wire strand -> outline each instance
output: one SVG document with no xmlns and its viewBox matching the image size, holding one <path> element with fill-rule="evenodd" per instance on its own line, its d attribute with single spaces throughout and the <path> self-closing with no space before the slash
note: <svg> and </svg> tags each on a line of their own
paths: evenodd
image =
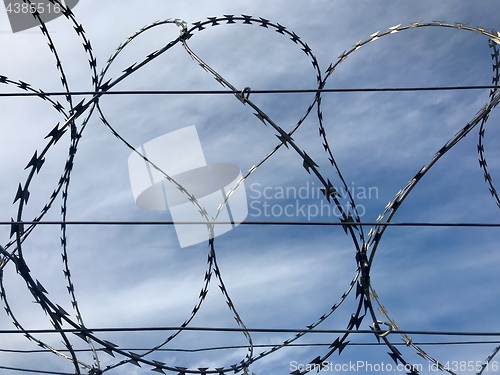
<svg viewBox="0 0 500 375">
<path fill-rule="evenodd" d="M 405 227 L 500 227 L 500 223 L 484 222 L 426 222 L 345 222 L 341 221 L 337 222 L 314 222 L 310 221 L 306 222 L 292 221 L 243 221 L 237 225 L 265 225 L 288 226 L 377 226 L 382 227 L 386 226 Z M 223 225 L 234 224 L 234 222 L 226 221 L 217 221 L 213 222 L 201 221 L 82 221 L 78 220 L 76 221 L 0 221 L 0 225 L 81 225 L 150 225 L 200 225 L 205 224 Z"/>
<path fill-rule="evenodd" d="M 22 368 L 4 366 L 0 366 L 0 369 L 5 370 L 21 372 L 32 373 L 38 374 L 59 375 L 74 375 L 74 373 L 60 372 L 48 371 L 42 370 L 38 370 Z"/>
<path fill-rule="evenodd" d="M 223 350 L 244 349 L 249 347 L 245 345 L 229 345 L 227 346 L 217 346 L 188 349 L 182 348 L 161 348 L 156 351 L 160 352 L 181 352 L 192 353 Z M 412 342 L 416 345 L 423 346 L 436 346 L 459 345 L 488 345 L 492 344 L 496 345 L 500 344 L 500 341 L 442 341 L 440 342 Z M 52 354 L 51 350 L 43 349 L 30 350 L 16 349 L 0 349 L 0 353 L 25 354 L 41 354 L 48 353 Z M 287 345 L 287 347 L 295 347 L 304 348 L 311 347 L 329 347 L 332 343 L 292 343 Z M 357 346 L 361 347 L 370 346 L 385 346 L 385 343 L 371 342 L 350 342 L 348 346 Z M 276 344 L 254 344 L 254 347 L 264 349 L 274 347 Z M 149 350 L 151 348 L 122 348 L 122 350 L 138 352 Z M 74 352 L 84 353 L 91 352 L 91 349 L 75 349 Z M 393 346 L 407 346 L 407 344 L 403 342 L 395 342 Z M 67 349 L 59 349 L 60 352 L 67 352 Z M 100 351 L 105 351 L 104 347 L 103 349 L 97 349 Z"/>
<path fill-rule="evenodd" d="M 105 332 L 109 333 L 118 332 L 135 332 L 176 331 L 180 329 L 187 331 L 222 332 L 242 332 L 265 333 L 287 333 L 342 334 L 383 334 L 388 332 L 381 330 L 377 330 L 371 329 L 367 330 L 345 329 L 312 329 L 290 328 L 242 328 L 220 327 L 107 327 L 105 328 L 61 329 L 56 331 L 52 329 L 30 329 L 8 330 L 0 330 L 0 334 L 52 334 L 69 333 L 80 334 L 100 332 Z M 459 331 L 434 331 L 412 330 L 391 330 L 391 334 L 421 335 L 434 336 L 457 336 L 500 337 L 500 332 L 481 332 Z"/>
<path fill-rule="evenodd" d="M 428 91 L 448 91 L 479 90 L 494 89 L 498 87 L 491 85 L 468 85 L 466 86 L 434 86 L 412 87 L 385 87 L 379 88 L 375 87 L 361 88 L 334 88 L 312 89 L 258 89 L 249 91 L 252 94 L 289 94 L 312 93 L 338 93 L 361 92 L 405 92 Z M 117 90 L 115 91 L 78 91 L 62 92 L 58 91 L 38 93 L 32 92 L 14 92 L 0 93 L 0 97 L 40 97 L 42 94 L 44 97 L 53 96 L 68 96 L 66 95 L 79 96 L 110 95 L 229 95 L 241 94 L 239 91 L 227 90 Z"/>
</svg>

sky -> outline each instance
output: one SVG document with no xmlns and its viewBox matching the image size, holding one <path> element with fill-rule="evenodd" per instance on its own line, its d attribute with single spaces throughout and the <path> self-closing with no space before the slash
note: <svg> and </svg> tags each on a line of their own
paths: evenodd
<svg viewBox="0 0 500 375">
<path fill-rule="evenodd" d="M 350 333 L 348 345 L 328 356 L 329 346 L 343 335 L 319 330 L 370 329 L 376 319 L 383 330 L 391 320 L 401 331 L 500 332 L 496 283 L 499 260 L 496 227 L 388 226 L 374 251 L 369 224 L 351 235 L 339 225 L 311 225 L 340 222 L 342 212 L 355 217 L 354 204 L 361 222 L 374 223 L 401 190 L 490 100 L 490 89 L 426 91 L 365 92 L 326 92 L 321 95 L 320 122 L 314 93 L 260 93 L 251 91 L 317 89 L 318 71 L 326 89 L 491 85 L 496 61 L 486 33 L 497 28 L 500 5 L 495 0 L 387 1 L 336 0 L 288 1 L 121 1 L 81 0 L 73 9 L 74 19 L 84 27 L 84 40 L 78 35 L 71 20 L 61 16 L 46 24 L 50 41 L 37 27 L 13 34 L 6 11 L 0 12 L 0 73 L 9 83 L 0 85 L 1 93 L 23 93 L 23 82 L 42 92 L 64 92 L 61 70 L 71 92 L 94 91 L 91 58 L 102 83 L 117 82 L 110 90 L 230 91 L 227 85 L 246 91 L 247 102 L 231 94 L 101 95 L 98 108 L 86 107 L 74 122 L 80 134 L 76 145 L 69 130 L 55 141 L 54 126 L 63 126 L 71 109 L 64 95 L 50 97 L 65 108 L 59 113 L 49 101 L 34 97 L 1 97 L 0 151 L 2 160 L 0 235 L 6 252 L 22 257 L 31 272 L 18 273 L 14 263 L 2 257 L 0 368 L 8 375 L 24 368 L 32 373 L 77 374 L 68 346 L 74 349 L 82 375 L 94 368 L 109 374 L 148 374 L 155 370 L 166 373 L 216 373 L 241 364 L 252 349 L 247 373 L 276 375 L 305 370 L 316 357 L 326 362 L 325 373 L 402 373 L 388 353 L 400 352 L 397 363 L 412 363 L 421 374 L 438 372 L 431 361 L 416 354 L 420 349 L 456 373 L 476 373 L 498 345 L 498 337 L 408 334 L 419 349 L 406 344 L 396 332 L 385 337 L 392 347 L 372 333 Z M 194 125 L 205 163 L 236 166 L 245 178 L 237 185 L 238 175 L 224 176 L 224 192 L 235 190 L 228 206 L 232 217 L 245 214 L 244 222 L 217 237 L 184 247 L 177 235 L 180 225 L 131 225 L 118 222 L 175 222 L 178 217 L 168 200 L 166 210 L 140 208 L 135 202 L 128 159 L 135 149 L 149 153 L 148 142 Z M 396 223 L 498 223 L 498 205 L 485 180 L 477 148 L 480 142 L 493 185 L 500 180 L 498 115 L 493 107 L 481 132 L 480 123 L 433 164 L 390 218 Z M 81 316 L 84 326 L 93 331 L 91 344 L 72 333 L 62 335 L 54 332 L 53 320 L 31 294 L 30 280 L 43 286 L 43 297 L 66 312 L 61 328 L 69 329 Z M 160 167 L 181 170 L 200 161 L 192 137 L 158 148 Z M 356 292 L 360 280 L 355 246 L 369 245 L 371 287 L 388 315 L 380 313 L 376 300 L 371 297 L 375 319 Z M 186 46 L 207 65 L 204 70 L 179 42 L 139 68 L 139 63 L 178 38 L 181 28 L 172 20 L 182 20 L 188 27 L 209 17 L 226 17 L 216 25 L 193 31 Z M 70 222 L 63 232 L 58 224 L 39 224 L 22 236 L 22 247 L 11 232 L 10 221 Z M 103 328 L 178 327 L 189 320 L 187 327 L 158 350 L 148 353 L 177 331 L 169 330 L 110 331 Z M 320 192 L 327 180 L 337 189 L 337 206 Z M 27 338 L 16 331 L 14 321 L 27 330 L 53 330 Z M 249 16 L 261 21 L 227 23 L 228 15 Z M 273 123 L 294 139 L 282 146 Z M 91 100 L 89 95 L 72 95 L 73 106 Z M 422 25 L 437 21 L 479 29 Z M 188 330 L 197 327 L 236 329 L 232 332 Z M 64 178 L 69 154 L 73 154 L 69 182 Z M 206 208 L 213 217 L 222 194 Z M 484 373 L 494 373 L 500 359 L 495 357 Z M 356 312 L 364 317 L 357 327 L 349 323 Z M 163 21 L 134 37 L 126 41 L 142 27 Z M 315 328 L 298 338 L 293 330 L 307 330 L 312 324 Z M 207 66 L 228 84 L 221 87 Z M 15 198 L 28 185 L 29 197 Z M 304 164 L 305 155 L 315 162 L 316 168 Z M 268 118 L 264 122 L 254 115 L 258 110 Z M 92 58 L 82 46 L 90 41 Z M 116 82 L 131 65 L 133 72 Z M 474 340 L 488 343 L 448 344 Z M 250 330 L 247 335 L 236 330 L 243 326 Z M 97 362 L 90 348 L 97 349 Z"/>
</svg>

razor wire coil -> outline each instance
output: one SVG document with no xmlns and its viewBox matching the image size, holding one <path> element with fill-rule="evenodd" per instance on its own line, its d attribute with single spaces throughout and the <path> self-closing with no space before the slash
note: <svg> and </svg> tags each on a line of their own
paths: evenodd
<svg viewBox="0 0 500 375">
<path fill-rule="evenodd" d="M 398 25 L 374 34 L 345 51 L 323 72 L 311 48 L 296 34 L 280 24 L 247 15 L 212 17 L 189 26 L 184 21 L 173 19 L 155 22 L 140 29 L 118 47 L 99 74 L 91 43 L 72 11 L 57 0 L 48 0 L 59 5 L 64 16 L 72 25 L 88 58 L 91 79 L 94 91 L 73 93 L 59 54 L 48 30 L 37 12 L 33 13 L 53 55 L 63 90 L 58 93 L 47 93 L 25 82 L 0 75 L 0 83 L 18 89 L 20 93 L 2 93 L 0 97 L 17 96 L 35 96 L 50 104 L 63 118 L 48 135 L 45 147 L 34 152 L 26 167 L 29 173 L 25 182 L 19 184 L 14 203 L 18 204 L 17 216 L 5 225 L 11 225 L 11 238 L 0 250 L 0 298 L 16 329 L 44 350 L 72 362 L 76 375 L 86 371 L 90 374 L 101 374 L 126 365 L 145 366 L 158 373 L 173 372 L 179 374 L 221 374 L 246 372 L 253 363 L 288 346 L 309 333 L 318 332 L 317 328 L 332 315 L 354 290 L 358 306 L 348 319 L 346 331 L 338 332 L 326 352 L 311 360 L 320 367 L 335 352 L 341 353 L 350 343 L 347 338 L 355 332 L 361 332 L 360 327 L 365 318 L 372 321 L 372 333 L 390 349 L 389 355 L 395 363 L 403 364 L 411 369 L 410 374 L 417 374 L 416 367 L 407 362 L 392 340 L 393 335 L 400 334 L 405 345 L 413 348 L 418 355 L 436 365 L 440 370 L 455 374 L 429 354 L 404 331 L 400 329 L 380 300 L 371 282 L 370 273 L 377 249 L 388 226 L 399 225 L 391 220 L 416 185 L 441 158 L 475 128 L 479 127 L 478 153 L 480 164 L 490 193 L 500 208 L 500 199 L 487 165 L 484 143 L 485 125 L 490 113 L 500 102 L 498 87 L 500 75 L 499 52 L 500 34 L 493 30 L 456 23 L 439 22 L 418 22 L 405 26 Z M 132 351 L 100 338 L 97 330 L 87 330 L 77 299 L 77 292 L 71 276 L 70 247 L 67 237 L 67 217 L 69 189 L 75 158 L 87 124 L 96 112 L 105 126 L 128 149 L 137 152 L 134 148 L 107 119 L 99 101 L 102 96 L 114 94 L 152 94 L 152 92 L 113 92 L 116 85 L 171 49 L 174 45 L 181 45 L 186 53 L 202 68 L 224 87 L 222 91 L 201 92 L 191 91 L 186 94 L 225 93 L 233 95 L 265 125 L 273 129 L 278 141 L 237 183 L 227 194 L 214 218 L 210 218 L 204 208 L 190 192 L 143 155 L 138 155 L 159 172 L 187 196 L 192 204 L 199 209 L 202 222 L 206 223 L 209 246 L 207 265 L 199 296 L 190 314 L 174 332 L 160 343 L 150 349 Z M 305 170 L 322 184 L 325 199 L 341 212 L 340 224 L 351 240 L 355 249 L 356 271 L 341 297 L 315 321 L 282 342 L 257 353 L 251 334 L 253 330 L 245 325 L 222 279 L 222 272 L 217 263 L 216 242 L 213 238 L 213 231 L 220 212 L 233 192 L 283 146 L 298 154 Z M 321 107 L 322 93 L 340 91 L 394 91 L 441 90 L 445 89 L 490 89 L 489 100 L 471 120 L 448 142 L 435 155 L 388 204 L 366 235 L 354 198 L 351 194 L 329 143 Z M 494 85 L 449 87 L 357 89 L 326 89 L 326 84 L 339 65 L 347 60 L 352 54 L 378 39 L 398 33 L 427 27 L 448 28 L 476 33 L 488 37 L 492 52 Z M 309 60 L 316 76 L 317 89 L 288 91 L 315 93 L 313 101 L 288 133 L 252 101 L 254 91 L 239 90 L 191 49 L 188 42 L 198 34 L 213 27 L 223 25 L 245 25 L 256 26 L 275 32 L 287 38 L 304 53 Z M 150 355 L 160 351 L 177 336 L 187 330 L 200 309 L 214 280 L 218 286 L 234 318 L 246 340 L 246 354 L 238 363 L 214 368 L 186 368 L 153 360 Z M 38 225 L 44 224 L 44 219 L 58 196 L 62 196 L 61 221 L 52 223 L 60 226 L 63 270 L 75 318 L 49 297 L 41 282 L 33 277 L 24 256 L 26 240 Z M 35 336 L 35 332 L 25 329 L 9 302 L 8 290 L 4 286 L 3 271 L 8 264 L 13 264 L 37 303 L 48 316 L 54 332 L 61 336 L 65 349 L 57 349 Z M 24 221 L 24 211 L 29 202 L 31 183 L 41 171 L 49 151 L 67 133 L 71 136 L 64 170 L 45 206 L 33 220 Z M 106 80 L 108 70 L 119 55 L 136 38 L 154 28 L 164 25 L 174 25 L 180 29 L 180 36 L 149 55 L 143 60 L 128 66 L 118 78 Z M 319 136 L 332 169 L 328 174 L 319 171 L 318 165 L 292 136 L 313 112 L 316 112 Z M 84 362 L 71 344 L 74 335 L 86 342 L 93 357 L 93 363 Z M 101 368 L 100 353 L 120 358 L 115 364 Z M 347 205 L 343 205 L 337 191 L 339 186 L 345 188 Z M 500 345 L 485 361 L 485 365 L 493 359 L 500 349 Z M 51 96 L 64 96 L 66 105 L 54 100 Z M 85 99 L 75 104 L 73 96 L 86 95 Z M 262 93 L 283 92 L 287 90 L 261 90 Z M 309 371 L 296 370 L 293 375 L 305 374 Z M 73 328 L 63 329 L 63 324 Z M 31 0 L 22 0 L 30 5 Z"/>
</svg>

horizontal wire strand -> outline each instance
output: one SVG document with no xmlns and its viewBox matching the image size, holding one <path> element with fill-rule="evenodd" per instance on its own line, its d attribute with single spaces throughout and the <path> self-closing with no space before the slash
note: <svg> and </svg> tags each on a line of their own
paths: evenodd
<svg viewBox="0 0 500 375">
<path fill-rule="evenodd" d="M 0 330 L 0 334 L 47 334 L 72 333 L 76 334 L 100 332 L 106 332 L 110 333 L 119 332 L 152 332 L 175 331 L 181 329 L 185 331 L 224 332 L 281 333 L 304 333 L 327 334 L 389 334 L 401 334 L 414 335 L 437 336 L 457 336 L 500 337 L 500 332 L 482 332 L 460 331 L 435 331 L 413 330 L 389 330 L 391 331 L 368 329 L 370 330 L 342 329 L 312 329 L 278 328 L 247 328 L 215 327 L 107 327 L 101 328 L 61 329 L 57 331 L 50 329 L 30 329 L 8 330 Z"/>
<path fill-rule="evenodd" d="M 57 375 L 74 375 L 74 373 L 61 372 L 47 371 L 43 370 L 39 370 L 23 368 L 16 367 L 0 366 L 0 369 L 3 370 L 14 371 L 21 372 L 38 374 Z"/>
<path fill-rule="evenodd" d="M 243 349 L 247 349 L 248 346 L 242 345 L 229 345 L 227 346 L 220 346 L 196 348 L 192 349 L 174 348 L 162 348 L 158 349 L 158 352 L 182 352 L 191 353 L 222 350 Z M 488 345 L 492 344 L 499 345 L 500 341 L 445 341 L 441 342 L 412 342 L 415 344 L 421 346 L 436 346 L 459 345 Z M 53 353 L 46 349 L 22 350 L 24 349 L 0 349 L 0 353 L 25 354 L 38 354 Z M 331 343 L 292 343 L 287 345 L 287 347 L 329 347 Z M 385 343 L 371 342 L 350 342 L 348 346 L 385 346 Z M 255 344 L 254 348 L 271 348 L 275 346 L 275 344 Z M 150 348 L 121 348 L 124 350 L 138 352 L 147 350 Z M 75 349 L 75 352 L 91 352 L 91 349 Z M 403 342 L 398 343 L 393 343 L 394 346 L 408 346 Z M 61 349 L 60 352 L 67 352 L 67 349 Z M 98 351 L 105 351 L 105 348 L 103 348 Z"/>
<path fill-rule="evenodd" d="M 500 223 L 486 222 L 417 222 L 349 222 L 309 222 L 287 221 L 243 221 L 237 225 L 266 225 L 289 226 L 376 226 L 381 227 L 385 226 L 406 227 L 500 227 Z M 123 225 L 199 225 L 205 224 L 224 225 L 235 224 L 234 222 L 228 221 L 170 221 L 0 221 L 0 226 L 5 225 L 112 225 L 116 226 Z"/>
<path fill-rule="evenodd" d="M 361 88 L 334 88 L 312 89 L 258 89 L 254 90 L 250 89 L 247 93 L 256 94 L 288 94 L 311 93 L 338 93 L 361 92 L 404 92 L 427 91 L 443 91 L 478 90 L 495 89 L 499 87 L 492 85 L 468 85 L 466 86 L 434 86 L 412 87 L 387 87 L 379 88 L 375 87 Z M 78 96 L 109 95 L 214 95 L 241 94 L 241 92 L 230 90 L 118 90 L 116 91 L 98 91 L 42 92 L 38 93 L 32 92 L 14 92 L 0 93 L 0 97 L 28 97 L 69 96 L 67 95 Z"/>
</svg>

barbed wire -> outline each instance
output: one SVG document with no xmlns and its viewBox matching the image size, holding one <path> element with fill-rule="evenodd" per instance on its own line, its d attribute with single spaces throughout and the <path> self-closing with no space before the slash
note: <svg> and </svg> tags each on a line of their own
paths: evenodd
<svg viewBox="0 0 500 375">
<path fill-rule="evenodd" d="M 93 91 L 72 92 L 58 52 L 48 30 L 37 12 L 33 13 L 53 55 L 64 91 L 47 93 L 25 82 L 0 75 L 0 83 L 15 87 L 20 93 L 0 93 L 0 97 L 37 97 L 49 103 L 63 118 L 46 137 L 46 147 L 36 151 L 26 166 L 28 176 L 25 182 L 19 184 L 14 201 L 18 206 L 16 218 L 0 225 L 11 225 L 11 240 L 0 249 L 0 297 L 17 330 L 11 331 L 0 330 L 0 334 L 21 333 L 45 350 L 71 362 L 77 375 L 87 370 L 91 374 L 101 374 L 126 365 L 146 366 L 157 373 L 174 372 L 180 374 L 222 374 L 244 372 L 254 363 L 290 345 L 307 334 L 320 333 L 337 335 L 325 352 L 309 362 L 319 367 L 335 352 L 341 353 L 350 344 L 349 336 L 357 333 L 372 334 L 389 348 L 392 360 L 408 367 L 412 375 L 418 374 L 417 367 L 407 362 L 392 340 L 392 334 L 400 334 L 405 344 L 443 371 L 455 374 L 422 349 L 422 343 L 415 342 L 408 335 L 430 334 L 476 336 L 498 336 L 493 332 L 441 332 L 400 330 L 395 320 L 389 316 L 371 282 L 371 271 L 377 248 L 388 226 L 499 227 L 498 223 L 395 223 L 392 219 L 416 185 L 439 160 L 479 124 L 480 130 L 478 150 L 480 164 L 493 197 L 500 202 L 488 169 L 483 147 L 484 127 L 490 113 L 500 103 L 499 80 L 499 53 L 496 46 L 500 41 L 500 33 L 484 28 L 438 21 L 413 23 L 407 26 L 397 25 L 383 32 L 377 32 L 345 51 L 323 72 L 310 47 L 299 36 L 282 25 L 260 17 L 227 15 L 193 23 L 190 27 L 183 20 L 171 19 L 155 22 L 137 31 L 117 48 L 99 75 L 90 40 L 70 9 L 58 0 L 48 0 L 61 7 L 62 13 L 80 39 L 88 60 Z M 172 225 L 172 222 L 115 222 L 67 221 L 69 189 L 75 157 L 86 126 L 95 112 L 99 113 L 101 121 L 124 146 L 136 153 L 168 181 L 179 189 L 200 212 L 201 223 L 207 224 L 209 249 L 205 275 L 198 298 L 191 312 L 181 325 L 176 327 L 86 329 L 76 296 L 76 289 L 71 276 L 70 255 L 67 234 L 67 225 Z M 336 223 L 308 222 L 247 222 L 242 224 L 253 225 L 340 225 L 352 241 L 355 250 L 356 270 L 345 291 L 331 307 L 304 329 L 283 330 L 273 329 L 266 331 L 248 328 L 243 321 L 225 285 L 217 261 L 214 226 L 223 222 L 217 219 L 232 193 L 241 188 L 244 182 L 283 146 L 299 156 L 305 171 L 322 183 L 324 198 L 341 213 Z M 479 111 L 398 193 L 374 222 L 362 222 L 353 197 L 334 156 L 328 139 L 321 108 L 323 92 L 359 92 L 473 90 L 490 89 L 489 100 Z M 106 118 L 99 99 L 105 95 L 169 95 L 230 94 L 252 111 L 262 124 L 273 129 L 279 142 L 240 178 L 228 192 L 219 206 L 215 217 L 211 218 L 196 197 L 144 155 L 137 151 Z M 394 34 L 426 27 L 449 28 L 476 33 L 488 37 L 493 53 L 493 85 L 432 87 L 327 89 L 325 85 L 340 64 L 369 43 Z M 274 31 L 290 40 L 309 60 L 316 76 L 317 88 L 301 90 L 240 90 L 193 51 L 188 43 L 197 33 L 221 25 L 251 25 Z M 213 330 L 242 333 L 247 343 L 245 356 L 238 362 L 221 367 L 189 369 L 150 359 L 150 355 L 161 350 L 182 332 L 201 328 L 189 326 L 200 310 L 214 279 L 239 328 Z M 116 85 L 171 49 L 175 45 L 181 45 L 188 55 L 223 86 L 225 90 L 155 91 L 114 91 Z M 75 318 L 52 300 L 41 282 L 32 275 L 25 258 L 25 242 L 37 225 L 60 225 L 63 269 Z M 71 136 L 64 171 L 47 203 L 33 221 L 23 220 L 30 195 L 31 184 L 44 166 L 46 155 L 66 132 Z M 3 279 L 3 271 L 8 264 L 13 264 L 40 308 L 46 313 L 53 328 L 49 330 L 29 330 L 24 327 L 13 310 Z M 118 56 L 139 36 L 161 25 L 175 25 L 180 32 L 178 37 L 124 70 L 118 78 L 107 80 L 106 74 Z M 252 94 L 303 93 L 315 93 L 312 101 L 290 131 L 285 131 L 251 99 Z M 320 139 L 331 166 L 329 173 L 319 172 L 318 165 L 293 136 L 312 112 L 316 112 Z M 101 332 L 148 331 L 146 330 L 175 331 L 159 344 L 137 353 L 97 336 Z M 317 328 L 336 312 L 354 289 L 357 307 L 348 319 L 346 330 L 321 330 Z M 258 353 L 251 332 L 270 332 L 293 333 L 291 337 Z M 80 358 L 72 342 L 74 335 L 86 342 L 92 355 L 92 364 Z M 58 350 L 34 335 L 54 332 L 61 337 L 65 350 Z M 61 220 L 52 222 L 44 219 L 58 197 L 62 197 Z M 120 356 L 117 362 L 102 368 L 99 354 L 104 353 L 111 357 Z M 363 319 L 372 320 L 371 330 L 360 329 Z M 67 106 L 53 100 L 50 96 L 65 96 Z M 75 105 L 72 96 L 89 96 Z M 497 348 L 484 362 L 489 363 L 497 353 Z M 338 188 L 344 188 L 348 195 L 340 197 Z M 306 369 L 291 372 L 300 375 L 311 371 Z M 368 234 L 363 233 L 365 225 L 371 227 Z M 17 367 L 17 371 L 31 371 Z M 385 324 L 389 330 L 380 329 Z M 378 318 L 380 312 L 385 321 Z"/>
</svg>

